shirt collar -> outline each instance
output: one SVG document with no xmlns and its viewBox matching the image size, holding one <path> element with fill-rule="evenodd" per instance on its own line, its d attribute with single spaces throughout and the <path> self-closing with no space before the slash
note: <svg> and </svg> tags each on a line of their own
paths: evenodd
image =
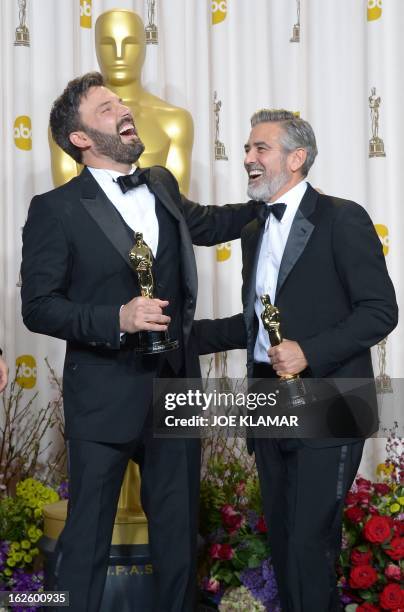
<svg viewBox="0 0 404 612">
<path fill-rule="evenodd" d="M 291 219 L 295 218 L 294 217 L 306 190 L 308 184 L 306 180 L 302 179 L 299 183 L 292 188 L 281 196 L 274 202 L 269 203 L 271 204 L 282 203 L 286 203 L 286 209 L 284 214 L 280 223 L 284 223 Z"/>
</svg>

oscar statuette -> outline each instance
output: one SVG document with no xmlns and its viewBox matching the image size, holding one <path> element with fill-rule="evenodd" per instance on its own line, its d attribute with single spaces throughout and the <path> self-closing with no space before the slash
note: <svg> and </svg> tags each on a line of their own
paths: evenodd
<svg viewBox="0 0 404 612">
<path fill-rule="evenodd" d="M 261 317 L 264 327 L 268 333 L 271 346 L 275 346 L 280 345 L 283 339 L 281 334 L 279 309 L 271 304 L 269 294 L 261 295 L 261 301 L 264 307 Z M 301 407 L 306 405 L 306 391 L 304 383 L 298 374 L 288 374 L 280 377 L 281 385 L 287 392 L 288 402 L 291 408 L 296 408 Z"/>
<path fill-rule="evenodd" d="M 142 233 L 135 232 L 135 243 L 129 253 L 129 257 L 132 268 L 136 272 L 138 279 L 142 296 L 150 299 L 154 299 L 154 283 L 152 271 L 153 257 L 151 250 L 144 240 Z M 179 344 L 177 340 L 172 340 L 169 338 L 168 331 L 140 331 L 138 334 L 138 344 L 135 350 L 144 354 L 155 354 L 171 350 L 178 348 Z"/>
</svg>

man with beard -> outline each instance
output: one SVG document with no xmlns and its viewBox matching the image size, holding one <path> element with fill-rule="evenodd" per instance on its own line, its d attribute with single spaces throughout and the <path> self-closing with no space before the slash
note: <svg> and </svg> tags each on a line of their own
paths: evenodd
<svg viewBox="0 0 404 612">
<path fill-rule="evenodd" d="M 196 267 L 192 244 L 211 245 L 239 237 L 242 227 L 255 216 L 256 204 L 215 207 L 200 206 L 181 197 L 175 177 L 162 166 L 132 171 L 132 165 L 144 151 L 129 110 L 116 95 L 105 87 L 100 73 L 90 73 L 71 81 L 53 106 L 50 118 L 51 134 L 60 147 L 85 167 L 82 174 L 59 188 L 33 198 L 23 234 L 22 307 L 24 322 L 30 330 L 67 340 L 63 382 L 65 425 L 69 461 L 70 495 L 67 522 L 57 544 L 55 571 L 57 589 L 70 591 L 70 608 L 76 612 L 99 612 L 107 569 L 112 531 L 122 479 L 129 459 L 135 455 L 142 472 L 142 504 L 147 516 L 156 598 L 154 610 L 182 612 L 194 610 L 200 454 L 198 440 L 153 438 L 151 412 L 153 378 L 200 376 L 198 356 L 192 331 L 197 289 Z M 138 279 L 128 259 L 138 231 L 152 251 L 155 298 L 141 297 Z M 157 355 L 141 355 L 135 350 L 139 331 L 164 331 L 169 328 L 171 337 L 179 340 L 179 349 Z"/>
<path fill-rule="evenodd" d="M 397 308 L 393 286 L 388 275 L 380 242 L 367 212 L 356 203 L 317 193 L 305 179 L 317 154 L 315 135 L 309 124 L 288 111 L 263 109 L 252 115 L 252 128 L 245 150 L 245 166 L 248 176 L 248 197 L 265 202 L 263 214 L 244 228 L 241 236 L 243 261 L 242 314 L 222 320 L 198 322 L 197 328 L 201 353 L 247 347 L 248 378 L 264 379 L 295 374 L 317 378 L 325 377 L 373 379 L 370 348 L 392 331 L 397 323 Z M 278 583 L 282 612 L 321 612 L 340 610 L 336 586 L 335 566 L 341 546 L 341 527 L 344 498 L 352 483 L 360 462 L 364 441 L 358 431 L 357 424 L 352 422 L 352 429 L 345 428 L 346 438 L 308 439 L 249 439 L 249 446 L 255 453 L 274 567 Z M 272 303 L 279 308 L 283 342 L 272 348 L 261 318 L 263 307 L 260 297 L 268 293 Z M 364 421 L 372 418 L 372 405 L 364 405 L 358 416 Z"/>
</svg>

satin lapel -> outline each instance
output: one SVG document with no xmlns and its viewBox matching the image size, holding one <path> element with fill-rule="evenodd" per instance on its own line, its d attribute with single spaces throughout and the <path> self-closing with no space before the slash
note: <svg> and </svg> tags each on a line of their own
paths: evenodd
<svg viewBox="0 0 404 612">
<path fill-rule="evenodd" d="M 116 249 L 121 255 L 130 268 L 131 267 L 128 254 L 134 243 L 131 239 L 120 215 L 87 169 L 84 169 L 81 175 L 82 179 L 82 193 L 81 202 L 87 211 Z"/>
<path fill-rule="evenodd" d="M 162 183 L 154 178 L 151 174 L 148 185 L 149 188 L 165 207 L 171 215 L 172 214 L 179 222 L 184 221 L 183 217 L 177 207 L 175 203 Z"/>
<path fill-rule="evenodd" d="M 313 231 L 315 226 L 308 218 L 314 211 L 318 200 L 318 194 L 309 184 L 294 218 L 284 251 L 280 267 L 278 277 L 276 293 L 276 298 L 291 271 L 302 254 Z"/>
<path fill-rule="evenodd" d="M 244 239 L 243 250 L 243 302 L 245 314 L 248 320 L 252 320 L 254 311 L 256 276 L 258 261 L 265 225 L 260 223 L 255 219 L 248 227 L 248 233 Z"/>
</svg>

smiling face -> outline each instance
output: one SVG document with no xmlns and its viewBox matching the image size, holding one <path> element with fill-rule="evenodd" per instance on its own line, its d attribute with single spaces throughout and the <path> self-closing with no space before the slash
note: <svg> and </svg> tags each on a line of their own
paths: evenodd
<svg viewBox="0 0 404 612">
<path fill-rule="evenodd" d="M 125 172 L 139 157 L 144 150 L 144 146 L 137 133 L 131 112 L 122 102 L 118 96 L 103 86 L 90 88 L 86 96 L 81 99 L 79 111 L 82 129 L 71 133 L 70 140 L 77 146 L 82 149 L 84 164 L 94 167 L 114 169 Z"/>
<path fill-rule="evenodd" d="M 277 122 L 263 122 L 256 125 L 252 128 L 249 139 L 245 146 L 245 154 L 244 165 L 248 175 L 248 196 L 252 199 L 267 202 L 275 201 L 300 181 L 302 177 L 299 171 L 301 164 L 297 164 L 296 151 L 289 152 L 285 150 L 281 142 L 281 137 L 283 130 L 281 123 Z"/>
</svg>

